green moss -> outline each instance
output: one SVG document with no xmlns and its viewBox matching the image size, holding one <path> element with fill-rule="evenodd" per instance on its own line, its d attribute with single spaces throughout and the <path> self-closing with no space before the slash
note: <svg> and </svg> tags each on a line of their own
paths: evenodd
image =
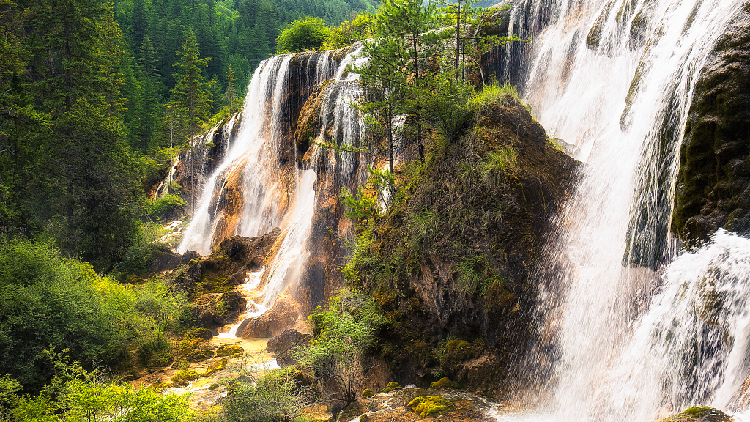
<svg viewBox="0 0 750 422">
<path fill-rule="evenodd" d="M 427 417 L 436 416 L 442 413 L 453 409 L 453 403 L 449 400 L 439 396 L 419 396 L 412 400 L 407 406 L 409 408 L 423 418 Z"/>
<path fill-rule="evenodd" d="M 217 361 L 210 365 L 207 369 L 201 376 L 208 376 L 216 372 L 226 369 L 226 366 L 229 360 L 225 358 Z"/>
<path fill-rule="evenodd" d="M 457 388 L 457 385 L 447 377 L 443 377 L 437 381 L 430 384 L 430 388 L 441 389 L 453 389 Z"/>
<path fill-rule="evenodd" d="M 238 345 L 223 345 L 217 349 L 216 354 L 217 357 L 234 356 L 244 353 L 244 348 Z"/>
<path fill-rule="evenodd" d="M 610 1 L 604 8 L 591 28 L 587 36 L 586 40 L 586 44 L 589 49 L 595 50 L 598 48 L 601 41 L 601 37 L 603 28 L 607 20 L 608 15 L 613 6 L 614 2 Z"/>
<path fill-rule="evenodd" d="M 707 422 L 730 422 L 734 419 L 719 410 L 711 407 L 691 407 L 680 413 L 664 419 L 660 422 L 696 422 L 700 421 Z"/>
<path fill-rule="evenodd" d="M 365 398 L 370 398 L 374 396 L 374 393 L 370 388 L 366 389 L 362 392 L 362 397 Z"/>
<path fill-rule="evenodd" d="M 382 389 L 383 394 L 384 393 L 388 393 L 402 388 L 398 382 L 389 382 L 386 387 Z"/>
<path fill-rule="evenodd" d="M 171 378 L 172 383 L 176 386 L 185 386 L 191 381 L 197 380 L 200 376 L 194 369 L 190 369 L 180 371 Z"/>
</svg>

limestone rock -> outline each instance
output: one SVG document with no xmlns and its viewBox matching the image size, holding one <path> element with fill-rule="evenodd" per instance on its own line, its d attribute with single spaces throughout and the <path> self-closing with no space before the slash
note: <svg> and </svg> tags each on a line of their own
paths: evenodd
<svg viewBox="0 0 750 422">
<path fill-rule="evenodd" d="M 660 422 L 733 422 L 734 419 L 717 409 L 709 407 L 692 407 L 680 413 L 664 419 Z"/>
<path fill-rule="evenodd" d="M 220 326 L 232 323 L 245 311 L 247 301 L 239 292 L 233 291 L 226 293 L 213 293 L 205 294 L 197 298 L 193 305 L 192 312 L 198 326 L 205 327 L 209 327 Z"/>
</svg>

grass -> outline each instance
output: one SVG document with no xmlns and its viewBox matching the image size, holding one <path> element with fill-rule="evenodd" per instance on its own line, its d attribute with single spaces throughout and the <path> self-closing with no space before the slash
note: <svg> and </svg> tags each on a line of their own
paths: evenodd
<svg viewBox="0 0 750 422">
<path fill-rule="evenodd" d="M 468 102 L 470 109 L 475 110 L 480 110 L 485 106 L 499 100 L 508 95 L 518 99 L 519 97 L 517 90 L 515 86 L 507 83 L 501 85 L 496 82 L 491 83 L 493 84 L 485 85 L 482 90 L 471 97 Z"/>
</svg>

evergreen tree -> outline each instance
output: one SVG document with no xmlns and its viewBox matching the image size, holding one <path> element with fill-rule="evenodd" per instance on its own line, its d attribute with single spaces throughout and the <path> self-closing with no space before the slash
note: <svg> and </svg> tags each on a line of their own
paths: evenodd
<svg viewBox="0 0 750 422">
<path fill-rule="evenodd" d="M 201 58 L 197 39 L 194 32 L 190 29 L 181 50 L 175 53 L 181 58 L 173 65 L 179 70 L 175 75 L 176 83 L 172 91 L 172 97 L 170 104 L 187 131 L 188 138 L 191 148 L 195 146 L 196 138 L 201 124 L 209 117 L 211 102 L 210 90 L 213 83 L 205 81 L 202 72 L 211 58 Z M 194 154 L 191 154 L 190 166 L 191 172 L 191 180 L 195 180 L 195 162 Z M 191 213 L 194 213 L 195 203 L 195 187 L 191 191 Z"/>
</svg>

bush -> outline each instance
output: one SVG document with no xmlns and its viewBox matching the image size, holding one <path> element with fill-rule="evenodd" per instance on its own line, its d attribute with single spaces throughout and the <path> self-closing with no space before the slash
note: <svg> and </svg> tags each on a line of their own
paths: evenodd
<svg viewBox="0 0 750 422">
<path fill-rule="evenodd" d="M 114 365 L 126 359 L 128 347 L 138 347 L 156 336 L 178 316 L 182 298 L 171 295 L 166 287 L 156 281 L 141 287 L 122 285 L 109 278 L 98 276 L 90 265 L 76 260 L 62 258 L 57 250 L 48 244 L 16 239 L 1 239 L 0 244 L 0 358 L 3 363 L 3 371 L 18 380 L 27 391 L 39 391 L 52 377 L 54 370 L 44 353 L 46 349 L 68 350 L 71 357 L 88 365 L 98 364 Z"/>
<path fill-rule="evenodd" d="M 172 220 L 184 214 L 185 213 L 187 204 L 180 196 L 172 194 L 167 194 L 149 201 L 147 209 L 147 214 L 150 219 L 162 222 Z"/>
<path fill-rule="evenodd" d="M 326 381 L 331 380 L 338 384 L 342 400 L 348 403 L 355 401 L 362 379 L 362 374 L 366 368 L 365 357 L 369 349 L 374 343 L 374 331 L 383 320 L 373 299 L 367 296 L 343 288 L 337 297 L 331 298 L 328 310 L 319 310 L 313 313 L 310 318 L 313 323 L 313 333 L 315 337 L 309 346 L 298 350 L 295 354 L 295 358 L 302 366 L 311 370 L 313 377 Z"/>
<path fill-rule="evenodd" d="M 294 21 L 285 29 L 281 33 L 276 40 L 278 54 L 315 50 L 320 49 L 325 41 L 329 38 L 330 31 L 321 18 L 309 17 L 305 17 Z"/>
<path fill-rule="evenodd" d="M 354 20 L 342 22 L 339 26 L 331 28 L 328 39 L 324 43 L 322 48 L 326 50 L 331 50 L 343 48 L 351 45 L 358 41 L 366 39 L 372 36 L 371 29 L 374 19 L 373 15 L 368 13 L 364 13 L 357 16 Z"/>
<path fill-rule="evenodd" d="M 294 368 L 287 368 L 272 371 L 263 376 L 258 376 L 258 372 L 241 369 L 238 379 L 242 380 L 234 383 L 229 395 L 223 400 L 223 407 L 219 415 L 219 421 L 244 422 L 284 422 L 294 420 L 300 413 L 301 409 L 306 403 L 305 391 L 296 384 Z"/>
<path fill-rule="evenodd" d="M 150 388 L 133 389 L 129 384 L 105 381 L 98 372 L 87 372 L 76 362 L 71 363 L 60 355 L 50 354 L 57 374 L 51 383 L 35 397 L 28 396 L 14 399 L 15 405 L 7 412 L 14 421 L 54 421 L 113 420 L 135 422 L 148 422 L 156 420 L 166 422 L 179 422 L 193 420 L 193 413 L 189 408 L 186 399 L 173 394 L 163 395 Z"/>
</svg>

